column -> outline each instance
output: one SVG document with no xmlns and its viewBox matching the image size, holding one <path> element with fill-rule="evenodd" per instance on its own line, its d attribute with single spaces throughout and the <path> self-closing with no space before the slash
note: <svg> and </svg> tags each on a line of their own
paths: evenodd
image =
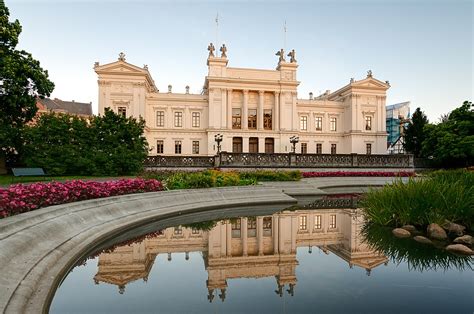
<svg viewBox="0 0 474 314">
<path fill-rule="evenodd" d="M 226 224 L 226 254 L 227 256 L 231 256 L 231 249 L 232 231 L 232 226 L 230 221 L 229 220 Z"/>
<path fill-rule="evenodd" d="M 233 93 L 232 89 L 228 89 L 227 92 L 227 127 L 228 129 L 232 129 L 232 91 Z"/>
<path fill-rule="evenodd" d="M 294 92 L 291 93 L 292 101 L 292 111 L 293 123 L 292 130 L 298 130 L 298 124 L 299 124 L 297 111 L 296 106 L 296 93 Z"/>
<path fill-rule="evenodd" d="M 294 216 L 291 216 L 291 253 L 296 253 L 296 238 L 298 230 L 298 218 L 296 215 L 292 215 Z"/>
<path fill-rule="evenodd" d="M 257 239 L 258 251 L 258 255 L 263 255 L 263 217 L 257 217 Z"/>
<path fill-rule="evenodd" d="M 261 153 L 265 153 L 265 138 L 263 137 L 259 137 L 258 140 L 258 152 Z"/>
<path fill-rule="evenodd" d="M 275 92 L 274 95 L 274 107 L 273 111 L 272 116 L 273 121 L 272 122 L 274 131 L 279 131 L 280 127 L 280 123 L 279 119 L 280 115 L 279 94 L 279 92 Z"/>
<path fill-rule="evenodd" d="M 243 99 L 242 118 L 242 126 L 244 130 L 247 130 L 248 128 L 248 90 L 243 90 Z"/>
<path fill-rule="evenodd" d="M 278 254 L 279 252 L 279 216 L 274 214 L 272 224 L 273 230 L 272 235 L 273 233 L 273 248 L 274 254 Z"/>
<path fill-rule="evenodd" d="M 247 256 L 248 254 L 248 242 L 247 244 L 248 236 L 247 232 L 248 230 L 248 218 L 242 218 L 241 224 L 242 244 L 243 252 L 243 256 Z"/>
<path fill-rule="evenodd" d="M 283 125 L 283 121 L 282 114 L 284 112 L 285 108 L 285 98 L 283 91 L 281 94 L 280 92 L 279 111 L 279 128 L 282 129 L 287 129 L 285 130 L 291 129 L 291 124 L 290 126 L 286 125 Z M 287 116 L 287 120 L 288 122 L 288 118 Z"/>
<path fill-rule="evenodd" d="M 249 151 L 249 138 L 250 137 L 246 136 L 242 138 L 242 152 L 244 153 L 248 153 Z"/>
<path fill-rule="evenodd" d="M 258 130 L 263 130 L 263 115 L 264 97 L 264 91 L 259 91 L 258 107 L 257 112 L 257 126 Z"/>
</svg>

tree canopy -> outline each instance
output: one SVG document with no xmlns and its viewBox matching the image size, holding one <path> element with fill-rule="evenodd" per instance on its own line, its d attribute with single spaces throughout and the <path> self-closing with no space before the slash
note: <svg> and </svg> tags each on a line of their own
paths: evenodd
<svg viewBox="0 0 474 314">
<path fill-rule="evenodd" d="M 422 144 L 425 138 L 424 128 L 429 122 L 425 114 L 421 110 L 420 108 L 417 108 L 413 114 L 411 120 L 408 124 L 404 131 L 404 149 L 408 152 L 412 154 L 416 157 L 422 157 Z"/>
<path fill-rule="evenodd" d="M 9 11 L 4 2 L 0 1 L 0 156 L 20 150 L 22 145 L 21 131 L 25 124 L 32 120 L 37 111 L 36 102 L 36 97 L 48 97 L 54 88 L 54 84 L 48 79 L 48 72 L 42 69 L 39 62 L 33 58 L 31 54 L 23 50 L 17 50 L 16 48 L 22 28 L 18 20 L 11 22 L 9 20 Z"/>
</svg>

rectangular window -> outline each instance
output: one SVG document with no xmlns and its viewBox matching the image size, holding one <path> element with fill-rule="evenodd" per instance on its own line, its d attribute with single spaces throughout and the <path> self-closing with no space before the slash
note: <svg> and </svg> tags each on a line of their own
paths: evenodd
<svg viewBox="0 0 474 314">
<path fill-rule="evenodd" d="M 250 137 L 249 140 L 249 153 L 258 153 L 258 138 L 254 137 Z"/>
<path fill-rule="evenodd" d="M 337 131 L 337 118 L 335 117 L 331 117 L 330 120 L 330 131 Z"/>
<path fill-rule="evenodd" d="M 257 129 L 257 110 L 255 109 L 249 109 L 248 112 L 248 129 Z"/>
<path fill-rule="evenodd" d="M 177 235 L 182 235 L 182 227 L 180 226 L 176 227 L 174 229 L 174 234 Z"/>
<path fill-rule="evenodd" d="M 331 154 L 337 154 L 337 145 L 335 144 L 331 144 Z"/>
<path fill-rule="evenodd" d="M 300 130 L 307 130 L 307 116 L 301 116 L 300 119 Z"/>
<path fill-rule="evenodd" d="M 192 144 L 192 153 L 195 154 L 199 154 L 199 141 L 193 141 Z"/>
<path fill-rule="evenodd" d="M 159 127 L 164 127 L 164 113 L 165 115 L 164 111 L 157 111 L 156 114 L 156 126 Z"/>
<path fill-rule="evenodd" d="M 322 154 L 322 145 L 321 143 L 317 143 L 316 146 L 316 154 Z"/>
<path fill-rule="evenodd" d="M 269 154 L 270 153 L 274 153 L 274 138 L 265 138 L 265 153 Z"/>
<path fill-rule="evenodd" d="M 182 141 L 178 140 L 176 141 L 175 142 L 175 154 L 181 154 L 182 152 Z"/>
<path fill-rule="evenodd" d="M 307 154 L 307 143 L 301 143 L 301 154 Z"/>
<path fill-rule="evenodd" d="M 181 127 L 183 126 L 182 122 L 183 114 L 182 112 L 175 112 L 174 117 L 174 126 L 177 127 Z"/>
<path fill-rule="evenodd" d="M 118 115 L 119 115 L 125 118 L 126 118 L 126 107 L 118 107 L 118 111 L 117 109 Z"/>
<path fill-rule="evenodd" d="M 368 143 L 366 145 L 366 153 L 367 155 L 371 155 L 372 151 L 372 144 Z"/>
<path fill-rule="evenodd" d="M 331 229 L 335 229 L 336 227 L 336 215 L 334 214 L 332 215 L 330 215 L 330 223 L 329 228 Z"/>
<path fill-rule="evenodd" d="M 248 232 L 247 230 L 248 237 L 256 237 L 256 218 L 254 217 L 250 217 L 252 218 L 248 218 L 248 223 L 247 228 Z"/>
<path fill-rule="evenodd" d="M 321 215 L 315 215 L 314 220 L 314 229 L 321 229 L 322 227 L 321 219 Z"/>
<path fill-rule="evenodd" d="M 324 118 L 320 117 L 316 117 L 315 120 L 315 125 L 316 131 L 322 131 L 322 119 Z"/>
<path fill-rule="evenodd" d="M 271 236 L 272 234 L 272 217 L 264 217 L 263 220 L 263 235 L 266 236 Z"/>
<path fill-rule="evenodd" d="M 232 152 L 235 153 L 242 153 L 242 137 L 233 137 L 233 141 L 232 144 L 233 144 L 232 148 Z"/>
<path fill-rule="evenodd" d="M 157 140 L 156 145 L 157 150 L 157 154 L 163 154 L 164 152 L 164 141 L 162 140 Z"/>
<path fill-rule="evenodd" d="M 200 127 L 200 112 L 193 112 L 192 115 L 192 127 L 196 127 L 196 128 Z"/>
<path fill-rule="evenodd" d="M 304 231 L 308 230 L 307 229 L 307 216 L 303 215 L 305 216 L 300 216 L 299 219 L 299 230 Z"/>
<path fill-rule="evenodd" d="M 240 238 L 241 236 L 241 218 L 237 218 L 237 219 L 232 220 L 231 227 L 232 225 L 232 238 Z"/>
<path fill-rule="evenodd" d="M 372 117 L 370 116 L 365 116 L 365 129 L 367 130 L 371 130 L 372 128 Z"/>
<path fill-rule="evenodd" d="M 232 128 L 235 129 L 241 129 L 241 111 L 239 108 L 235 108 L 233 109 L 232 110 Z"/>
<path fill-rule="evenodd" d="M 264 129 L 267 130 L 272 130 L 272 110 L 270 109 L 266 110 L 264 110 Z"/>
</svg>

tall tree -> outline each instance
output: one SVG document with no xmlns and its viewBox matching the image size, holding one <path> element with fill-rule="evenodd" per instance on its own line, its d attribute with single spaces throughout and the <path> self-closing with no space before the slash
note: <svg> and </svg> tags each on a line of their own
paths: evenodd
<svg viewBox="0 0 474 314">
<path fill-rule="evenodd" d="M 32 120 L 37 111 L 36 102 L 36 97 L 48 97 L 54 88 L 54 84 L 48 79 L 48 72 L 42 69 L 39 62 L 33 58 L 31 54 L 23 50 L 17 50 L 18 39 L 21 32 L 22 28 L 18 20 L 11 22 L 9 20 L 9 11 L 4 2 L 0 0 L 0 158 L 8 154 L 20 150 L 22 145 L 22 139 L 21 132 L 25 124 Z"/>
<path fill-rule="evenodd" d="M 426 115 L 422 112 L 420 108 L 417 108 L 413 114 L 411 120 L 408 125 L 405 129 L 404 134 L 404 148 L 407 152 L 411 153 L 416 157 L 422 157 L 422 144 L 425 138 L 424 128 L 429 122 Z"/>
</svg>

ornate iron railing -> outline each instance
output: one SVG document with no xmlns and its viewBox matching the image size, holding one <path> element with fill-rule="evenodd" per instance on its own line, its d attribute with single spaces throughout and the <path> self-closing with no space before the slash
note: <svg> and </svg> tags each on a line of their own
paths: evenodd
<svg viewBox="0 0 474 314">
<path fill-rule="evenodd" d="M 148 156 L 144 163 L 145 168 L 162 167 L 193 167 L 210 168 L 214 167 L 231 168 L 334 168 L 409 168 L 413 167 L 413 155 L 369 155 L 347 154 L 305 154 L 283 153 L 236 153 L 222 152 L 215 156 Z"/>
<path fill-rule="evenodd" d="M 144 162 L 144 168 L 163 167 L 196 167 L 211 168 L 215 166 L 215 156 L 148 156 Z"/>
</svg>

